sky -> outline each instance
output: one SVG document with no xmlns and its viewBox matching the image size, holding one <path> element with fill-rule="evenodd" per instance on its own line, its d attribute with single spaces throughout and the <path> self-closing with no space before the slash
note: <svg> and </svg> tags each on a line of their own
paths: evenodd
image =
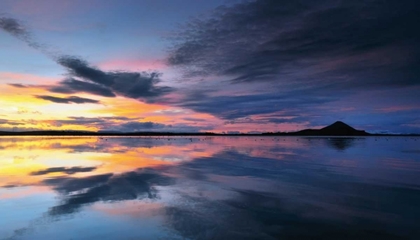
<svg viewBox="0 0 420 240">
<path fill-rule="evenodd" d="M 48 129 L 61 130 L 117 131 L 224 132 L 263 132 L 292 131 L 308 128 L 319 128 L 340 120 L 356 128 L 370 132 L 393 133 L 420 133 L 420 32 L 418 26 L 420 19 L 420 2 L 415 0 L 388 1 L 384 0 L 357 0 L 351 1 L 329 0 L 304 1 L 268 0 L 137 0 L 79 0 L 65 1 L 43 0 L 1 0 L 0 6 L 0 130 L 15 131 Z"/>
</svg>

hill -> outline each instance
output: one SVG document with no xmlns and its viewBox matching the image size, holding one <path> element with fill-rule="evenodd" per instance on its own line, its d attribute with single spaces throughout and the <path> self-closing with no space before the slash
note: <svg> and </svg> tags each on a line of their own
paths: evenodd
<svg viewBox="0 0 420 240">
<path fill-rule="evenodd" d="M 366 136 L 370 134 L 363 130 L 357 130 L 345 123 L 340 121 L 338 121 L 330 125 L 320 129 L 307 129 L 299 131 L 294 133 L 295 135 L 318 136 Z"/>
</svg>

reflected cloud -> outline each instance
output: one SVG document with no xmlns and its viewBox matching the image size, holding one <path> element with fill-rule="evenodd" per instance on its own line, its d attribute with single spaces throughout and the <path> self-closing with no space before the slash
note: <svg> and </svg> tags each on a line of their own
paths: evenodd
<svg viewBox="0 0 420 240">
<path fill-rule="evenodd" d="M 414 189 L 406 185 L 390 186 L 375 182 L 366 181 L 366 177 L 350 174 L 341 174 L 331 162 L 320 160 L 314 163 L 310 157 L 300 156 L 305 161 L 286 162 L 268 158 L 264 159 L 226 151 L 209 158 L 196 159 L 192 162 L 183 163 L 170 171 L 178 173 L 177 178 L 193 182 L 196 187 L 185 191 L 181 185 L 177 190 L 177 194 L 181 198 L 175 206 L 171 205 L 165 208 L 168 224 L 185 238 L 194 239 L 335 239 L 347 236 L 351 239 L 395 239 L 408 236 L 407 232 L 410 231 L 411 236 L 420 234 L 413 226 L 415 217 L 409 208 L 420 210 L 418 185 Z M 216 191 L 222 191 L 226 189 L 230 193 L 220 199 L 214 197 Z M 396 220 L 396 215 L 408 217 Z M 382 226 L 395 226 L 387 230 Z M 395 207 L 395 202 L 401 203 Z"/>
<path fill-rule="evenodd" d="M 49 210 L 49 214 L 53 216 L 73 213 L 79 211 L 81 207 L 97 202 L 116 201 L 121 201 L 148 198 L 152 199 L 157 198 L 157 190 L 153 187 L 158 186 L 164 186 L 172 184 L 172 178 L 162 175 L 151 169 L 144 169 L 125 173 L 119 175 L 111 174 L 107 174 L 92 176 L 84 178 L 77 178 L 63 177 L 48 179 L 43 182 L 50 186 L 60 193 L 62 200 L 61 204 L 53 207 Z"/>
</svg>

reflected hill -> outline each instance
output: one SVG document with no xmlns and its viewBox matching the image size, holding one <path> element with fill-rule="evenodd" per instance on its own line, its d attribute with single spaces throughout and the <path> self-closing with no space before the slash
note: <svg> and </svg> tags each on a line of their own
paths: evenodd
<svg viewBox="0 0 420 240">
<path fill-rule="evenodd" d="M 325 141 L 327 141 L 327 145 L 337 150 L 342 151 L 343 151 L 351 147 L 355 144 L 355 138 L 329 138 Z"/>
<path fill-rule="evenodd" d="M 302 138 L 306 140 L 305 144 L 306 143 L 309 146 L 313 148 L 322 147 L 326 146 L 327 147 L 334 149 L 338 151 L 344 151 L 348 149 L 356 146 L 358 142 L 365 140 L 366 138 L 362 137 L 352 136 L 349 137 L 345 136 L 332 136 L 328 137 L 320 136 L 306 136 Z"/>
</svg>

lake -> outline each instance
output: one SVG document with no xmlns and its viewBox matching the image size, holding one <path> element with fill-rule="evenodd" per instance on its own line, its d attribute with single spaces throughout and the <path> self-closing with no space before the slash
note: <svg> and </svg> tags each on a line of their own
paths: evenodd
<svg viewBox="0 0 420 240">
<path fill-rule="evenodd" d="M 0 137 L 0 239 L 256 239 L 420 239 L 420 137 L 376 137 L 354 138 L 302 137 L 184 137 Z"/>
</svg>

